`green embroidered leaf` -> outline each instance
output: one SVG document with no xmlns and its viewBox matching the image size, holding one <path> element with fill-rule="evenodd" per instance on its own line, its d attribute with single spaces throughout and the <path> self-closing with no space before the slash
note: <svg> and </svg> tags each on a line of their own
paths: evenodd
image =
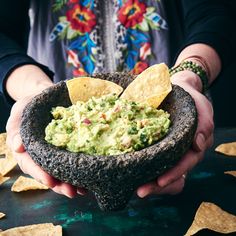
<svg viewBox="0 0 236 236">
<path fill-rule="evenodd" d="M 155 7 L 150 7 L 146 8 L 146 14 L 145 15 L 151 14 L 151 13 L 155 11 Z"/>
<path fill-rule="evenodd" d="M 61 9 L 67 2 L 67 0 L 55 0 L 55 2 L 52 7 L 53 11 L 57 11 Z"/>
<path fill-rule="evenodd" d="M 67 22 L 69 25 L 69 22 L 68 22 L 66 17 L 64 16 L 60 16 L 59 19 L 60 22 Z"/>
<path fill-rule="evenodd" d="M 97 62 L 96 61 L 92 54 L 91 53 L 90 57 L 93 62 Z"/>
<path fill-rule="evenodd" d="M 146 19 L 144 18 L 142 22 L 137 26 L 140 30 L 144 31 L 148 31 L 149 29 L 148 23 Z"/>
<path fill-rule="evenodd" d="M 62 40 L 66 38 L 67 34 L 67 28 L 63 30 L 59 35 L 59 39 Z"/>
<path fill-rule="evenodd" d="M 79 32 L 74 30 L 70 27 L 67 27 L 67 39 L 72 39 L 78 36 L 79 34 Z"/>
<path fill-rule="evenodd" d="M 151 29 L 160 30 L 160 26 L 161 25 L 157 24 L 151 20 L 147 19 L 147 21 L 149 25 L 151 28 Z"/>
<path fill-rule="evenodd" d="M 59 37 L 61 40 L 62 40 L 67 37 L 69 27 L 70 23 L 70 22 L 67 21 L 66 17 L 62 16 L 64 17 L 59 17 L 59 22 L 64 23 L 62 24 L 66 27 L 60 32 Z"/>
</svg>

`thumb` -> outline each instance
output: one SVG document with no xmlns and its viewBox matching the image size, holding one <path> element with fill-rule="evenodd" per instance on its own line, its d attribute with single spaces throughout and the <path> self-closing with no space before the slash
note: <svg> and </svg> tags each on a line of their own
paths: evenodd
<svg viewBox="0 0 236 236">
<path fill-rule="evenodd" d="M 20 153 L 25 151 L 25 149 L 23 145 L 21 137 L 19 133 L 16 133 L 12 138 L 12 147 L 13 151 Z"/>
</svg>

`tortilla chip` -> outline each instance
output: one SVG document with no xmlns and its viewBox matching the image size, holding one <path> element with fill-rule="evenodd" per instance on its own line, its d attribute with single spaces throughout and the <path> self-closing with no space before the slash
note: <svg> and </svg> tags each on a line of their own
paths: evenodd
<svg viewBox="0 0 236 236">
<path fill-rule="evenodd" d="M 123 90 L 123 88 L 115 83 L 114 83 L 110 81 L 100 79 L 88 77 L 79 77 L 67 81 L 66 83 L 69 93 L 70 101 L 71 99 L 72 104 L 76 104 L 77 101 L 81 101 L 85 102 L 89 100 L 92 97 L 100 97 L 104 95 L 111 94 L 111 93 L 119 95 Z"/>
<path fill-rule="evenodd" d="M 9 179 L 11 178 L 9 177 L 4 177 L 0 172 L 0 185 Z"/>
<path fill-rule="evenodd" d="M 11 150 L 8 147 L 5 152 L 5 158 L 1 158 L 0 161 L 0 173 L 4 176 L 8 173 L 13 169 L 16 167 L 17 163 L 12 154 Z"/>
<path fill-rule="evenodd" d="M 37 224 L 25 226 L 17 227 L 13 228 L 0 232 L 0 236 L 62 236 L 62 227 L 59 225 L 54 226 L 52 223 L 45 223 L 41 224 Z"/>
<path fill-rule="evenodd" d="M 5 154 L 6 148 L 6 135 L 7 137 L 6 133 L 1 133 L 0 136 L 0 155 L 1 155 Z"/>
<path fill-rule="evenodd" d="M 231 143 L 226 143 L 220 144 L 220 145 L 216 147 L 215 151 L 220 153 L 223 154 L 230 156 L 236 156 L 236 142 L 229 142 Z"/>
<path fill-rule="evenodd" d="M 236 216 L 229 213 L 228 213 L 220 208 L 216 205 L 212 203 L 207 202 L 203 202 L 198 209 L 194 218 L 194 220 L 191 226 L 188 230 L 185 236 L 190 236 L 195 234 L 199 231 L 203 229 L 209 229 L 216 232 L 221 233 L 227 234 L 228 233 L 236 232 Z"/>
<path fill-rule="evenodd" d="M 11 191 L 16 192 L 18 192 L 30 190 L 39 190 L 37 189 L 45 190 L 49 189 L 48 187 L 40 183 L 34 179 L 32 178 L 21 176 L 14 182 L 14 184 L 12 186 Z"/>
<path fill-rule="evenodd" d="M 5 214 L 1 212 L 0 213 L 0 219 L 6 216 L 5 215 Z"/>
<path fill-rule="evenodd" d="M 150 67 L 145 70 L 134 79 L 125 90 L 121 96 L 121 98 L 131 101 L 146 103 L 151 106 L 155 108 L 157 108 L 162 102 L 172 89 L 168 67 L 163 63 L 159 64 L 157 64 Z"/>
<path fill-rule="evenodd" d="M 227 171 L 223 173 L 230 175 L 231 175 L 235 177 L 236 177 L 236 171 Z"/>
</svg>

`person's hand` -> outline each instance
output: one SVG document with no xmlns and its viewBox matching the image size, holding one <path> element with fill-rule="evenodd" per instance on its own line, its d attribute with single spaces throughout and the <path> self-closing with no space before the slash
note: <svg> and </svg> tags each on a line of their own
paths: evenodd
<svg viewBox="0 0 236 236">
<path fill-rule="evenodd" d="M 204 154 L 205 150 L 211 146 L 213 142 L 213 132 L 214 128 L 213 117 L 213 109 L 211 104 L 207 98 L 201 93 L 201 83 L 199 79 L 193 72 L 187 71 L 183 71 L 175 74 L 171 77 L 172 83 L 180 86 L 183 88 L 191 95 L 195 102 L 198 114 L 198 124 L 193 143 L 191 147 L 183 157 L 179 161 L 176 166 L 166 172 L 155 181 L 146 184 L 142 186 L 137 189 L 137 195 L 142 198 L 148 195 L 153 194 L 176 194 L 182 191 L 185 183 L 185 178 L 188 172 L 198 163 L 203 159 Z"/>
<path fill-rule="evenodd" d="M 14 104 L 11 110 L 10 116 L 8 120 L 6 128 L 7 132 L 7 144 L 13 152 L 13 155 L 17 161 L 19 166 L 24 173 L 29 175 L 33 177 L 33 178 L 47 186 L 57 193 L 65 195 L 71 198 L 75 196 L 78 193 L 83 195 L 86 191 L 81 188 L 78 189 L 70 184 L 61 182 L 57 180 L 51 176 L 39 167 L 31 158 L 24 148 L 19 131 L 20 130 L 21 118 L 23 110 L 27 103 L 29 103 L 31 100 L 37 93 L 33 93 L 35 94 L 30 95 L 19 100 Z"/>
</svg>

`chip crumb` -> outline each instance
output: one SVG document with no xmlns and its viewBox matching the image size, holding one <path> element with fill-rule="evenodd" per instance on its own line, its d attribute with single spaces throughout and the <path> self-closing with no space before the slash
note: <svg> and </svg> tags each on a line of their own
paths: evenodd
<svg viewBox="0 0 236 236">
<path fill-rule="evenodd" d="M 0 136 L 0 155 L 5 155 L 5 157 L 1 158 L 0 159 L 0 173 L 4 176 L 8 173 L 13 169 L 16 167 L 17 163 L 12 154 L 12 152 L 8 146 L 6 144 L 6 140 L 7 134 L 5 133 L 1 133 Z"/>
<path fill-rule="evenodd" d="M 55 226 L 51 223 L 43 223 L 41 224 L 36 224 L 23 226 L 11 228 L 4 231 L 0 232 L 0 236 L 62 236 L 62 226 L 58 225 L 55 225 Z"/>
<path fill-rule="evenodd" d="M 207 229 L 220 233 L 224 233 L 224 234 L 236 232 L 236 216 L 229 213 L 221 209 L 221 208 L 214 204 L 209 202 L 203 202 L 199 207 L 194 218 L 194 220 L 192 224 L 185 235 L 186 236 L 190 236 L 195 234 L 199 231 L 203 229 Z"/>
<path fill-rule="evenodd" d="M 218 145 L 215 149 L 215 151 L 228 156 L 235 156 L 236 158 L 236 142 L 228 142 L 230 143 L 225 143 Z"/>
<path fill-rule="evenodd" d="M 4 177 L 0 172 L 0 185 L 4 183 L 6 181 L 10 179 L 10 177 Z"/>
<path fill-rule="evenodd" d="M 232 176 L 236 177 L 236 171 L 225 171 L 224 173 L 228 175 L 232 175 Z"/>
<path fill-rule="evenodd" d="M 47 186 L 40 183 L 36 180 L 32 178 L 21 176 L 14 182 L 14 184 L 12 186 L 11 191 L 16 192 L 20 192 L 30 190 L 45 190 L 50 189 Z"/>
<path fill-rule="evenodd" d="M 0 213 L 0 219 L 5 217 L 5 214 L 1 212 Z"/>
<path fill-rule="evenodd" d="M 0 155 L 1 155 L 5 154 L 6 148 L 6 138 L 7 134 L 5 133 L 0 133 Z"/>
<path fill-rule="evenodd" d="M 8 149 L 5 153 L 5 158 L 1 158 L 0 161 L 0 173 L 4 176 L 12 170 L 17 166 L 17 162 L 16 161 L 12 155 L 11 151 Z"/>
</svg>

